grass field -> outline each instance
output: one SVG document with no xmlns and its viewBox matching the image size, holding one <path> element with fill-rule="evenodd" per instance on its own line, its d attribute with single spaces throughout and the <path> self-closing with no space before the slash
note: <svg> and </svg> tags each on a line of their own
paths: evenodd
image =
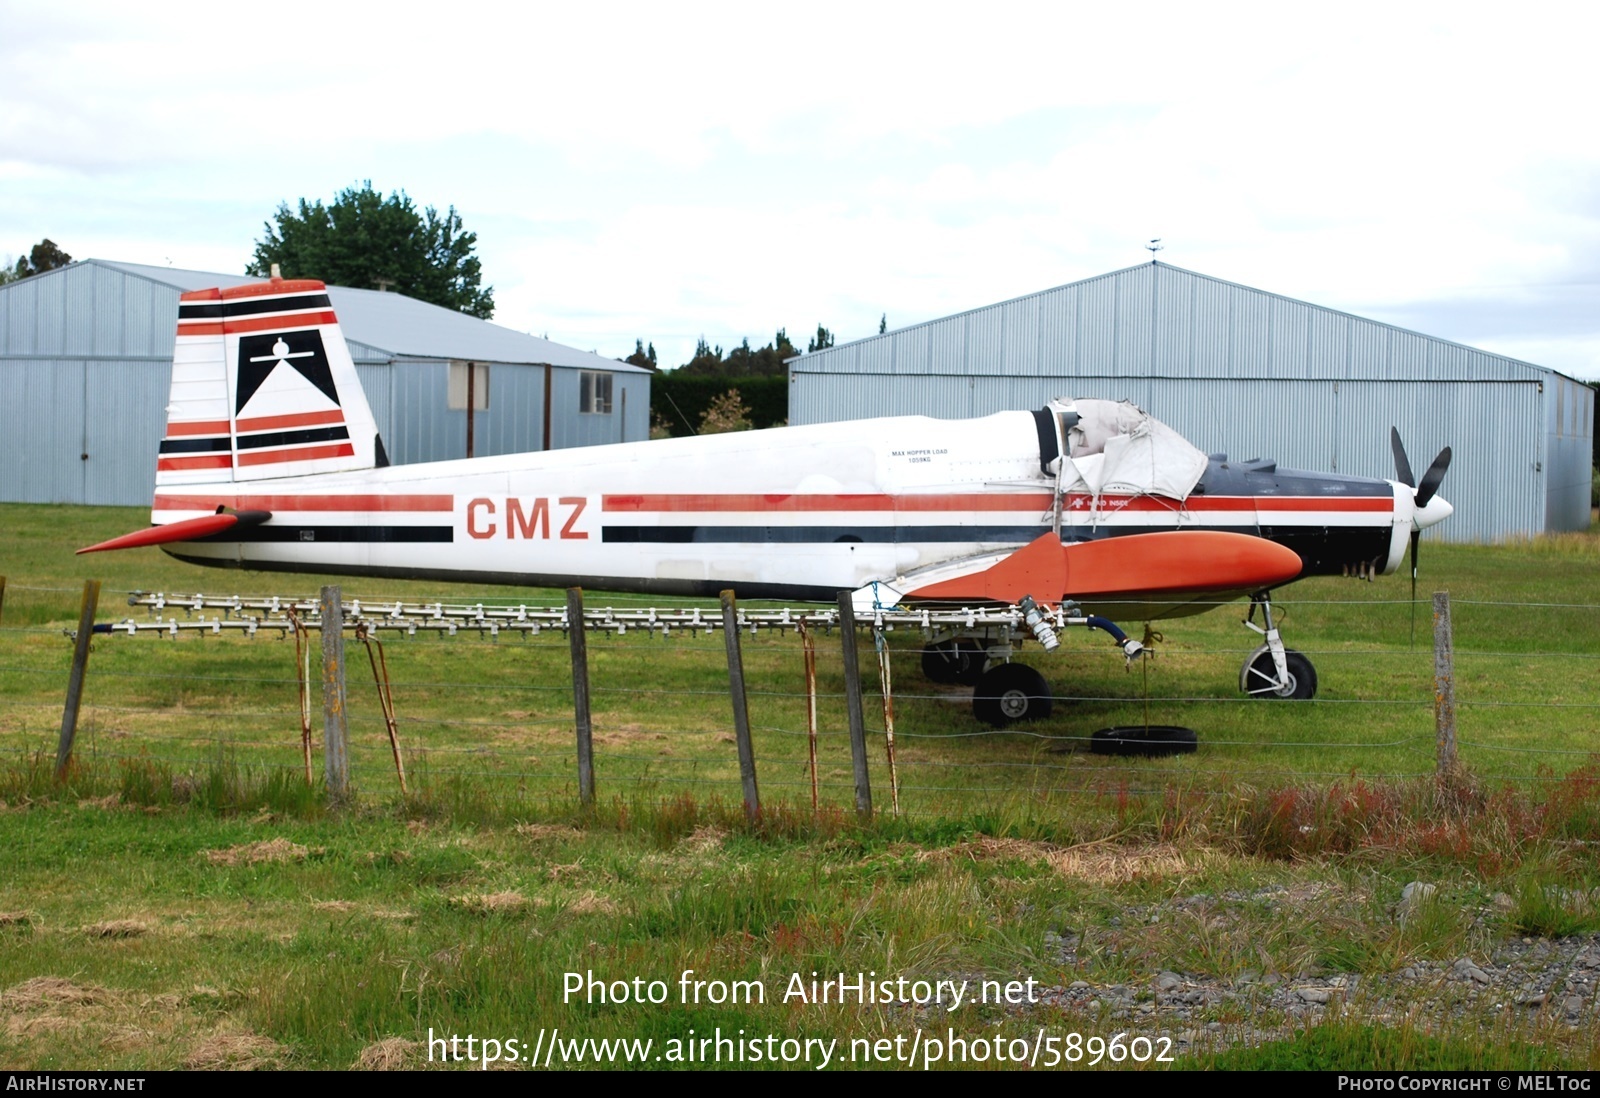
<svg viewBox="0 0 1600 1098">
<path fill-rule="evenodd" d="M 1070 635 L 1057 655 L 1021 654 L 1057 685 L 1055 715 L 1019 731 L 996 734 L 973 723 L 966 691 L 929 686 L 916 672 L 917 635 L 890 633 L 902 816 L 892 815 L 880 722 L 871 767 L 878 819 L 855 822 L 837 637 L 819 636 L 822 810 L 811 811 L 800 648 L 793 632 L 743 640 L 764 821 L 742 821 L 721 636 L 590 638 L 600 806 L 577 809 L 566 639 L 386 638 L 413 796 L 399 797 L 364 651 L 349 648 L 355 806 L 332 812 L 302 777 L 292 639 L 106 637 L 95 640 L 74 775 L 60 786 L 50 776 L 81 580 L 104 580 L 101 621 L 142 614 L 120 604 L 126 590 L 307 595 L 328 579 L 192 569 L 151 550 L 77 558 L 70 550 L 143 524 L 141 510 L 0 506 L 0 751 L 0 1048 L 16 1066 L 424 1066 L 427 1030 L 527 1041 L 558 1026 L 574 1037 L 684 1038 L 689 1030 L 878 1040 L 936 1028 L 976 1034 L 1185 1035 L 1177 1065 L 1322 1064 L 1331 1056 L 1402 1065 L 1596 1065 L 1592 1019 L 1443 986 L 1412 1002 L 1381 991 L 1344 992 L 1304 1010 L 1268 993 L 1212 998 L 1209 988 L 1314 982 L 1378 989 L 1397 974 L 1535 939 L 1556 944 L 1596 933 L 1600 683 L 1600 538 L 1581 534 L 1501 547 L 1424 545 L 1422 593 L 1452 592 L 1463 781 L 1442 789 L 1433 783 L 1432 650 L 1426 600 L 1411 645 L 1407 580 L 1305 582 L 1287 592 L 1286 639 L 1315 659 L 1322 685 L 1315 703 L 1252 701 L 1237 695 L 1238 664 L 1253 644 L 1234 607 L 1165 625 L 1156 660 L 1131 674 L 1099 634 Z M 793 972 L 1026 981 L 1062 991 L 1050 1003 L 966 1005 L 963 1009 L 775 1003 Z M 1082 739 L 1099 726 L 1140 723 L 1193 725 L 1203 748 L 1180 759 L 1129 761 L 1089 755 Z M 661 979 L 666 1004 L 563 1004 L 564 973 L 591 970 L 609 979 Z M 342 580 L 346 595 L 558 603 L 561 593 Z M 766 1004 L 682 1004 L 677 979 L 686 968 L 707 979 L 761 981 Z M 1401 887 L 1414 880 L 1437 886 L 1425 918 L 1396 919 Z M 1177 1007 L 1150 982 L 1167 971 L 1204 994 Z M 640 604 L 638 597 L 590 595 L 590 605 Z"/>
</svg>

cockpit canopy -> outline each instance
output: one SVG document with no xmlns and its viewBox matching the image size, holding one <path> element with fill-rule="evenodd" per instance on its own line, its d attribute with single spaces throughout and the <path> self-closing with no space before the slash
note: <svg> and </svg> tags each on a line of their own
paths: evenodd
<svg viewBox="0 0 1600 1098">
<path fill-rule="evenodd" d="M 1039 434 L 1041 471 L 1057 478 L 1061 491 L 1100 495 L 1108 493 L 1122 495 L 1149 494 L 1184 500 L 1193 490 L 1207 468 L 1207 456 L 1172 429 L 1129 402 L 1085 398 L 1072 400 L 1057 398 L 1035 414 Z"/>
</svg>

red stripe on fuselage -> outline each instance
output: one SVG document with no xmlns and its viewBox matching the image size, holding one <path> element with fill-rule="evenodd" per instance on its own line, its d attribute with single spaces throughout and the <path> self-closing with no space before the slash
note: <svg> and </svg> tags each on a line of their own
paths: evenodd
<svg viewBox="0 0 1600 1098">
<path fill-rule="evenodd" d="M 645 513 L 786 512 L 993 512 L 1047 510 L 1054 504 L 1049 493 L 963 493 L 911 495 L 861 494 L 770 495 L 754 494 L 676 494 L 604 495 L 601 510 L 608 512 Z M 1099 511 L 1170 512 L 1180 508 L 1195 511 L 1391 512 L 1394 505 L 1391 496 L 1340 497 L 1270 496 L 1191 496 L 1186 502 L 1145 496 L 1135 497 L 1108 495 L 1100 497 Z M 1092 496 L 1071 493 L 1064 500 L 1069 512 L 1093 508 Z"/>
<path fill-rule="evenodd" d="M 677 494 L 605 495 L 602 501 L 603 511 L 637 513 L 724 512 L 997 511 L 1047 510 L 1052 504 L 1052 496 L 1044 493 L 983 494 L 965 493 L 946 495 L 827 494 L 801 495 L 775 494 Z"/>
<path fill-rule="evenodd" d="M 353 456 L 354 452 L 353 447 L 349 442 L 329 445 L 297 447 L 281 450 L 259 451 L 238 454 L 238 466 L 248 466 Z"/>
<path fill-rule="evenodd" d="M 454 496 L 446 494 L 277 495 L 198 494 L 190 496 L 157 493 L 152 508 L 157 511 L 214 510 L 218 504 L 237 511 L 262 510 L 276 513 L 285 512 L 451 512 L 454 508 Z"/>
</svg>

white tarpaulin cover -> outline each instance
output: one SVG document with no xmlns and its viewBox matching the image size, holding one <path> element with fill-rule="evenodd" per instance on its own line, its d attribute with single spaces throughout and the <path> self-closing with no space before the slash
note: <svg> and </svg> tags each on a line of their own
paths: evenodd
<svg viewBox="0 0 1600 1098">
<path fill-rule="evenodd" d="M 1060 471 L 1061 490 L 1087 492 L 1097 497 L 1105 493 L 1158 495 L 1184 501 L 1206 470 L 1207 456 L 1172 429 L 1128 402 L 1082 399 L 1071 402 L 1055 402 L 1056 410 L 1076 412 L 1079 422 L 1068 430 L 1066 466 Z"/>
</svg>

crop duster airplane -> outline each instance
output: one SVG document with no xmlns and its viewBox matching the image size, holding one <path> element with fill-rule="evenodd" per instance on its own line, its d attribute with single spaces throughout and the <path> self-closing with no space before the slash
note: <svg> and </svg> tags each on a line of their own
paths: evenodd
<svg viewBox="0 0 1600 1098">
<path fill-rule="evenodd" d="M 1131 404 L 1085 399 L 959 421 L 907 416 L 390 467 L 323 282 L 276 279 L 181 296 L 166 434 L 160 445 L 151 527 L 80 552 L 157 545 L 177 558 L 201 565 L 692 595 L 732 588 L 745 598 L 830 599 L 849 589 L 859 607 L 929 604 L 1020 606 L 1047 651 L 1058 643 L 1046 614 L 1058 606 L 1110 633 L 1131 660 L 1142 648 L 1113 623 L 1190 615 L 1242 596 L 1253 600 L 1247 624 L 1265 637 L 1241 670 L 1241 690 L 1264 697 L 1307 698 L 1316 690 L 1315 670 L 1302 654 L 1285 648 L 1271 615 L 1270 591 L 1302 576 L 1392 574 L 1411 545 L 1414 584 L 1417 535 L 1453 511 L 1436 490 L 1450 459 L 1447 447 L 1417 484 L 1395 433 L 1396 481 L 1300 472 L 1203 453 Z M 936 636 L 922 657 L 930 679 L 974 684 L 976 715 L 996 725 L 1049 714 L 1051 689 L 1038 672 L 1010 660 L 1012 632 L 980 628 Z"/>
</svg>

